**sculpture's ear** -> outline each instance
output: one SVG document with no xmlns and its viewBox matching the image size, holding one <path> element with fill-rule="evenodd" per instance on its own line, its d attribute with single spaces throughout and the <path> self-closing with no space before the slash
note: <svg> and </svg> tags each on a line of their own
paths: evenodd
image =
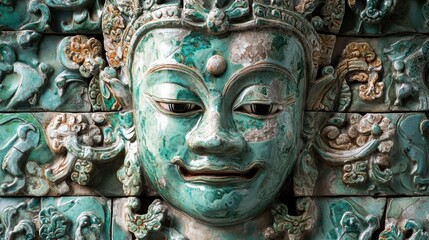
<svg viewBox="0 0 429 240">
<path fill-rule="evenodd" d="M 116 70 L 110 67 L 106 67 L 105 69 L 100 72 L 99 79 L 99 87 L 100 95 L 98 99 L 102 105 L 102 109 L 106 111 L 110 111 L 123 110 L 130 109 L 131 105 L 131 98 L 130 100 L 131 93 L 128 85 L 120 80 L 117 75 Z"/>
</svg>

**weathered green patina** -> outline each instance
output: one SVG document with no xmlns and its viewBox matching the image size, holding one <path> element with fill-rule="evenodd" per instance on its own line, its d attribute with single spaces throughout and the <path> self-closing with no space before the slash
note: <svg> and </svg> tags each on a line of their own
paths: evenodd
<svg viewBox="0 0 429 240">
<path fill-rule="evenodd" d="M 132 73 L 132 86 L 136 119 L 141 119 L 136 126 L 138 146 L 138 154 L 150 181 L 161 196 L 174 206 L 196 218 L 214 225 L 232 225 L 255 216 L 267 208 L 277 195 L 284 181 L 291 171 L 299 151 L 304 83 L 303 60 L 302 47 L 296 40 L 276 31 L 257 31 L 231 34 L 222 38 L 193 33 L 180 29 L 164 29 L 152 31 L 142 39 L 135 52 Z M 206 68 L 212 56 L 221 55 L 226 63 L 226 71 L 218 76 L 213 76 Z M 274 46 L 273 40 L 283 35 L 284 44 L 275 46 L 283 53 L 270 54 Z M 242 44 L 251 38 L 257 39 L 254 43 Z M 178 61 L 177 55 L 184 54 L 182 62 Z M 191 44 L 193 54 L 186 54 Z M 195 44 L 187 42 L 191 39 L 198 40 Z M 289 54 L 294 57 L 285 58 Z"/>
</svg>

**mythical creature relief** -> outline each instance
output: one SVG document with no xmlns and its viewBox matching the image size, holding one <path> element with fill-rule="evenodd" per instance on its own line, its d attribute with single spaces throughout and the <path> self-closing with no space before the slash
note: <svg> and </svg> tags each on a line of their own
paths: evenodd
<svg viewBox="0 0 429 240">
<path fill-rule="evenodd" d="M 34 30 L 39 32 L 76 33 L 99 31 L 101 24 L 101 10 L 105 0 L 86 0 L 70 1 L 48 0 L 26 0 L 24 1 L 10 0 L 0 1 L 0 29 L 17 30 Z"/>
<path fill-rule="evenodd" d="M 399 39 L 392 37 L 386 37 L 374 39 L 360 39 L 354 43 L 347 39 L 337 38 L 334 52 L 344 46 L 341 57 L 335 68 L 328 64 L 336 64 L 329 59 L 324 61 L 325 66 L 321 72 L 321 77 L 315 81 L 310 90 L 310 97 L 307 102 L 307 109 L 332 111 L 353 112 L 414 111 L 428 110 L 429 89 L 427 81 L 428 41 L 426 37 L 419 36 L 412 39 L 406 37 Z"/>
<path fill-rule="evenodd" d="M 394 11 L 398 0 L 347 0 L 348 5 L 352 10 L 359 18 L 359 22 L 355 30 L 358 33 L 362 31 L 362 28 L 365 28 L 366 31 L 373 32 L 378 32 L 376 28 L 382 25 L 375 25 L 383 21 L 390 14 Z"/>
<path fill-rule="evenodd" d="M 417 1 L 385 0 L 344 0 L 347 4 L 346 12 L 349 12 L 353 14 L 345 14 L 344 21 L 340 33 L 351 36 L 378 36 L 386 34 L 408 33 L 412 32 L 425 33 L 429 31 L 428 25 L 429 13 L 429 5 L 427 0 Z"/>
<path fill-rule="evenodd" d="M 38 212 L 40 209 L 40 201 L 37 199 L 23 199 L 17 198 L 15 199 L 3 199 L 0 207 L 1 211 L 0 224 L 0 239 L 23 239 L 27 240 L 34 239 L 37 235 L 37 231 L 35 223 L 31 220 L 36 217 Z"/>
<path fill-rule="evenodd" d="M 80 111 L 101 110 L 101 106 L 96 102 L 100 89 L 93 90 L 93 85 L 98 84 L 98 74 L 104 66 L 104 61 L 102 57 L 102 47 L 100 42 L 93 38 L 89 38 L 79 35 L 71 37 L 47 36 L 31 31 L 23 31 L 19 32 L 1 32 L 0 37 L 1 41 L 0 48 L 0 110 L 7 111 Z M 53 45 L 57 47 L 55 51 L 49 53 L 39 50 L 48 48 L 52 49 Z M 70 85 L 74 91 L 65 91 Z"/>
<path fill-rule="evenodd" d="M 103 57 L 103 49 L 101 43 L 96 39 L 80 35 L 64 37 L 54 36 L 43 36 L 38 33 L 30 31 L 23 31 L 19 32 L 5 32 L 0 34 L 0 110 L 13 111 L 69 111 L 78 112 L 109 110 L 125 110 L 130 107 L 128 86 L 117 79 L 116 71 L 109 67 L 105 69 L 105 61 Z M 51 48 L 55 45 L 57 50 L 49 53 L 39 50 Z"/>
<path fill-rule="evenodd" d="M 426 197 L 410 197 L 408 198 L 401 198 L 389 199 L 387 204 L 385 226 L 384 230 L 380 233 L 379 238 L 383 240 L 387 239 L 402 240 L 402 239 L 419 240 L 429 239 L 429 219 L 427 213 L 424 209 L 428 208 L 428 203 L 429 199 Z"/>
<path fill-rule="evenodd" d="M 426 73 L 426 63 L 428 62 L 429 52 L 429 40 L 424 41 L 422 44 L 417 44 L 411 41 L 405 40 L 399 40 L 391 45 L 391 46 L 383 50 L 391 62 L 392 70 L 390 75 L 386 76 L 386 78 L 390 78 L 390 84 L 388 96 L 388 101 L 396 107 L 391 107 L 394 110 L 407 106 L 416 110 L 425 110 L 429 108 L 429 92 Z"/>
<path fill-rule="evenodd" d="M 345 197 L 341 198 L 320 198 L 315 200 L 318 211 L 316 219 L 319 221 L 315 228 L 311 233 L 306 235 L 304 239 L 321 239 L 326 240 L 349 239 L 376 239 L 377 233 L 382 225 L 382 217 L 385 209 L 386 199 L 382 198 L 374 199 L 370 197 Z"/>
<path fill-rule="evenodd" d="M 49 76 L 53 71 L 52 66 L 44 62 L 40 62 L 35 55 L 42 35 L 35 32 L 28 31 L 24 31 L 16 34 L 12 33 L 5 33 L 0 35 L 2 39 L 2 43 L 0 46 L 0 52 L 1 56 L 0 61 L 0 104 L 7 110 L 12 110 L 25 103 L 29 105 L 36 105 L 39 99 L 39 92 L 41 88 L 46 82 Z M 30 52 L 22 53 L 26 50 Z M 17 77 L 17 80 L 13 79 Z"/>
</svg>

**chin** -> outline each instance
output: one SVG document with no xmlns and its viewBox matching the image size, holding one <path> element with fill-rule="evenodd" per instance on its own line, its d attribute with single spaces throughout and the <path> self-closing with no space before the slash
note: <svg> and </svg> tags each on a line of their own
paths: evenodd
<svg viewBox="0 0 429 240">
<path fill-rule="evenodd" d="M 200 184 L 186 183 L 182 183 L 182 187 L 176 188 L 174 192 L 164 192 L 160 195 L 175 208 L 189 216 L 208 225 L 215 226 L 230 226 L 242 223 L 259 215 L 267 209 L 276 196 L 273 192 L 267 195 L 262 191 L 254 186 L 250 186 L 239 188 L 240 186 L 233 187 L 224 185 L 218 186 Z"/>
</svg>

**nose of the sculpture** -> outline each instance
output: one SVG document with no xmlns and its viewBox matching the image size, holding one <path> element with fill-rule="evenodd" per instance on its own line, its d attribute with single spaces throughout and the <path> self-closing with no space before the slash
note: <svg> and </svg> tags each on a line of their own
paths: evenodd
<svg viewBox="0 0 429 240">
<path fill-rule="evenodd" d="M 245 142 L 242 135 L 237 132 L 232 123 L 228 123 L 225 119 L 220 119 L 220 113 L 214 112 L 203 118 L 187 136 L 187 143 L 191 151 L 199 155 L 238 155 L 242 153 L 245 148 Z"/>
</svg>

